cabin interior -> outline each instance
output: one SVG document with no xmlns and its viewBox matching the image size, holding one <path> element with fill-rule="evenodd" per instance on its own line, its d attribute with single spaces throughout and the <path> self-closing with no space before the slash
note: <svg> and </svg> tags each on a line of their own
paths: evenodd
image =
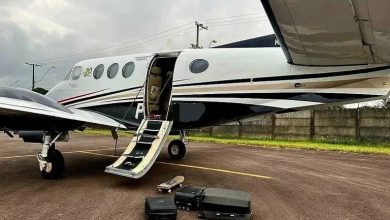
<svg viewBox="0 0 390 220">
<path fill-rule="evenodd" d="M 170 107 L 171 95 L 172 87 L 173 83 L 173 73 L 175 64 L 177 57 L 157 57 L 154 61 L 148 75 L 147 86 L 146 106 L 147 118 L 154 120 L 168 120 Z"/>
</svg>

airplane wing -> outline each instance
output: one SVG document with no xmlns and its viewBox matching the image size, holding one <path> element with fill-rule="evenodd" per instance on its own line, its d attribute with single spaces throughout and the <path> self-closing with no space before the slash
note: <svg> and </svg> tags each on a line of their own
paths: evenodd
<svg viewBox="0 0 390 220">
<path fill-rule="evenodd" d="M 69 108 L 61 105 L 47 97 L 27 90 L 4 87 L 0 87 L 0 130 L 5 128 L 12 130 L 48 130 L 65 131 L 88 126 L 99 126 L 115 128 L 119 125 L 117 121 L 103 115 L 91 111 Z M 120 125 L 119 128 L 126 128 L 124 125 Z"/>
<path fill-rule="evenodd" d="M 390 63 L 390 1 L 386 0 L 261 0 L 261 1 L 281 46 L 289 63 L 301 65 L 314 65 L 318 66 L 341 65 L 376 64 L 386 64 Z"/>
</svg>

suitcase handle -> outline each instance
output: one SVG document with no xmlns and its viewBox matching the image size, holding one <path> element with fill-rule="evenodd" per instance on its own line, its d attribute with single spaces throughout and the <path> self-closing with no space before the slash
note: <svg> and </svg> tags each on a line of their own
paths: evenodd
<svg viewBox="0 0 390 220">
<path fill-rule="evenodd" d="M 231 217 L 235 217 L 235 215 L 230 213 L 223 213 L 217 212 L 216 215 L 218 216 Z"/>
</svg>

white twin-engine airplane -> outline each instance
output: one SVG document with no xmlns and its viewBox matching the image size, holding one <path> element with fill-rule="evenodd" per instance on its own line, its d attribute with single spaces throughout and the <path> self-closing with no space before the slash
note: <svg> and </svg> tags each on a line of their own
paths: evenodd
<svg viewBox="0 0 390 220">
<path fill-rule="evenodd" d="M 158 156 L 166 138 L 173 131 L 180 133 L 182 139 L 172 141 L 167 148 L 171 159 L 180 159 L 185 155 L 186 149 L 184 130 L 220 124 L 270 113 L 290 112 L 304 109 L 388 98 L 390 88 L 390 15 L 390 1 L 384 0 L 261 0 L 276 35 L 281 48 L 234 48 L 191 49 L 171 52 L 153 53 L 94 59 L 79 62 L 72 69 L 66 79 L 52 88 L 45 97 L 27 90 L 5 87 L 0 88 L 0 128 L 11 136 L 14 130 L 27 142 L 42 142 L 42 150 L 37 156 L 43 176 L 47 178 L 60 178 L 64 170 L 64 159 L 55 146 L 55 141 L 68 141 L 68 131 L 91 126 L 104 126 L 113 130 L 139 127 L 127 148 L 115 163 L 106 168 L 106 172 L 133 178 L 139 178 L 146 174 Z"/>
</svg>

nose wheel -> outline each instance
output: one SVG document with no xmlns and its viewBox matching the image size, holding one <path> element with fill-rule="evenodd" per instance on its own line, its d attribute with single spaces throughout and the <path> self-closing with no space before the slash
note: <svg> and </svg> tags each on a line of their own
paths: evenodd
<svg viewBox="0 0 390 220">
<path fill-rule="evenodd" d="M 59 150 L 55 149 L 53 147 L 49 150 L 48 155 L 48 157 L 44 158 L 38 158 L 40 165 L 40 170 L 43 177 L 47 179 L 60 179 L 63 177 L 65 165 L 64 158 L 62 154 Z"/>
<path fill-rule="evenodd" d="M 41 153 L 38 154 L 37 157 L 39 164 L 40 171 L 43 177 L 47 179 L 58 179 L 62 178 L 64 173 L 65 167 L 65 163 L 64 158 L 62 154 L 59 150 L 55 149 L 55 141 L 59 136 L 58 134 L 57 137 L 52 140 L 51 135 L 47 133 L 44 137 L 44 140 Z"/>
<path fill-rule="evenodd" d="M 184 157 L 186 152 L 186 146 L 182 140 L 172 140 L 168 146 L 168 152 L 170 159 L 174 160 L 178 160 Z"/>
</svg>

